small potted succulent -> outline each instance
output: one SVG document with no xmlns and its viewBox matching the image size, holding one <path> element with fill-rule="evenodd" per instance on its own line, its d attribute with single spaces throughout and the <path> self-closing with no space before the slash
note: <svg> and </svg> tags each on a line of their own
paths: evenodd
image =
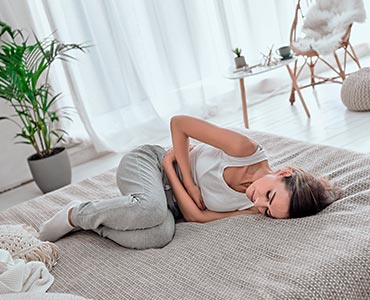
<svg viewBox="0 0 370 300">
<path fill-rule="evenodd" d="M 49 73 L 51 65 L 58 59 L 65 61 L 72 58 L 68 53 L 73 50 L 84 51 L 87 46 L 79 44 L 65 44 L 50 37 L 41 41 L 34 35 L 34 43 L 29 36 L 25 37 L 22 30 L 14 30 L 8 25 L 0 21 L 0 99 L 5 101 L 14 110 L 14 114 L 10 116 L 0 116 L 0 120 L 8 120 L 16 124 L 19 130 L 15 137 L 23 140 L 16 142 L 31 145 L 36 152 L 27 159 L 33 178 L 42 192 L 46 193 L 71 183 L 71 168 L 69 159 L 65 148 L 55 146 L 64 139 L 64 135 L 68 132 L 55 126 L 61 118 L 66 118 L 71 120 L 64 108 L 56 108 L 55 104 L 62 93 L 55 94 L 49 82 Z"/>
<path fill-rule="evenodd" d="M 235 64 L 237 69 L 240 68 L 244 67 L 248 67 L 247 62 L 246 64 L 245 57 L 243 56 L 241 56 L 242 49 L 238 48 L 236 48 L 231 51 L 236 55 L 235 60 Z"/>
</svg>

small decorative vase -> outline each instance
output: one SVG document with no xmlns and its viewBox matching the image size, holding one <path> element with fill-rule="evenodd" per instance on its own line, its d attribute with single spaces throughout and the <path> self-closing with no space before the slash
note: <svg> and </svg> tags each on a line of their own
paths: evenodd
<svg viewBox="0 0 370 300">
<path fill-rule="evenodd" d="M 240 56 L 235 58 L 235 62 L 236 68 L 241 68 L 247 66 L 245 59 L 245 57 L 244 56 Z"/>
<path fill-rule="evenodd" d="M 38 158 L 37 154 L 33 154 L 32 156 L 28 157 L 27 161 L 32 175 L 35 182 L 40 189 L 43 193 L 47 193 L 69 184 L 71 183 L 71 166 L 67 151 L 64 147 L 58 147 L 53 149 L 53 155 L 43 158 Z"/>
</svg>

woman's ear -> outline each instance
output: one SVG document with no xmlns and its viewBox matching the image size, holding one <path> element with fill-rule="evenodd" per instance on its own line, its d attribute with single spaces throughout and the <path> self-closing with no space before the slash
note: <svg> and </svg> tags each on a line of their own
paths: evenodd
<svg viewBox="0 0 370 300">
<path fill-rule="evenodd" d="M 278 171 L 278 175 L 285 177 L 291 177 L 292 175 L 292 170 L 288 168 L 284 168 Z"/>
</svg>

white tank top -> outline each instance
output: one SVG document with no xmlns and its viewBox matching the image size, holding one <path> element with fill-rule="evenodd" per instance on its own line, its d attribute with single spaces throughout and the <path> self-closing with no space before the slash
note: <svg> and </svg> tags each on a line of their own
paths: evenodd
<svg viewBox="0 0 370 300">
<path fill-rule="evenodd" d="M 234 157 L 227 154 L 221 150 L 206 144 L 198 144 L 189 154 L 192 176 L 194 181 L 200 189 L 205 206 L 210 210 L 220 212 L 243 210 L 250 208 L 254 205 L 247 197 L 246 194 L 233 190 L 224 180 L 223 174 L 226 167 L 237 167 L 248 166 L 262 161 L 267 160 L 264 150 L 259 145 L 255 153 L 247 157 Z"/>
</svg>

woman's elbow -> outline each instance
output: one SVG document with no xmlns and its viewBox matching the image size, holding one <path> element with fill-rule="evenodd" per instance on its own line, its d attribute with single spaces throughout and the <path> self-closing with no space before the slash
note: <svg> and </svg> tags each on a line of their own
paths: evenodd
<svg viewBox="0 0 370 300">
<path fill-rule="evenodd" d="M 179 115 L 176 115 L 172 117 L 171 116 L 170 123 L 171 128 L 172 126 L 176 126 L 179 122 L 183 116 Z"/>
<path fill-rule="evenodd" d="M 195 218 L 191 215 L 189 214 L 183 214 L 183 216 L 186 222 L 196 222 Z"/>
<path fill-rule="evenodd" d="M 202 215 L 203 214 L 188 214 L 184 215 L 184 219 L 188 222 L 203 223 L 205 223 L 206 222 Z"/>
</svg>

